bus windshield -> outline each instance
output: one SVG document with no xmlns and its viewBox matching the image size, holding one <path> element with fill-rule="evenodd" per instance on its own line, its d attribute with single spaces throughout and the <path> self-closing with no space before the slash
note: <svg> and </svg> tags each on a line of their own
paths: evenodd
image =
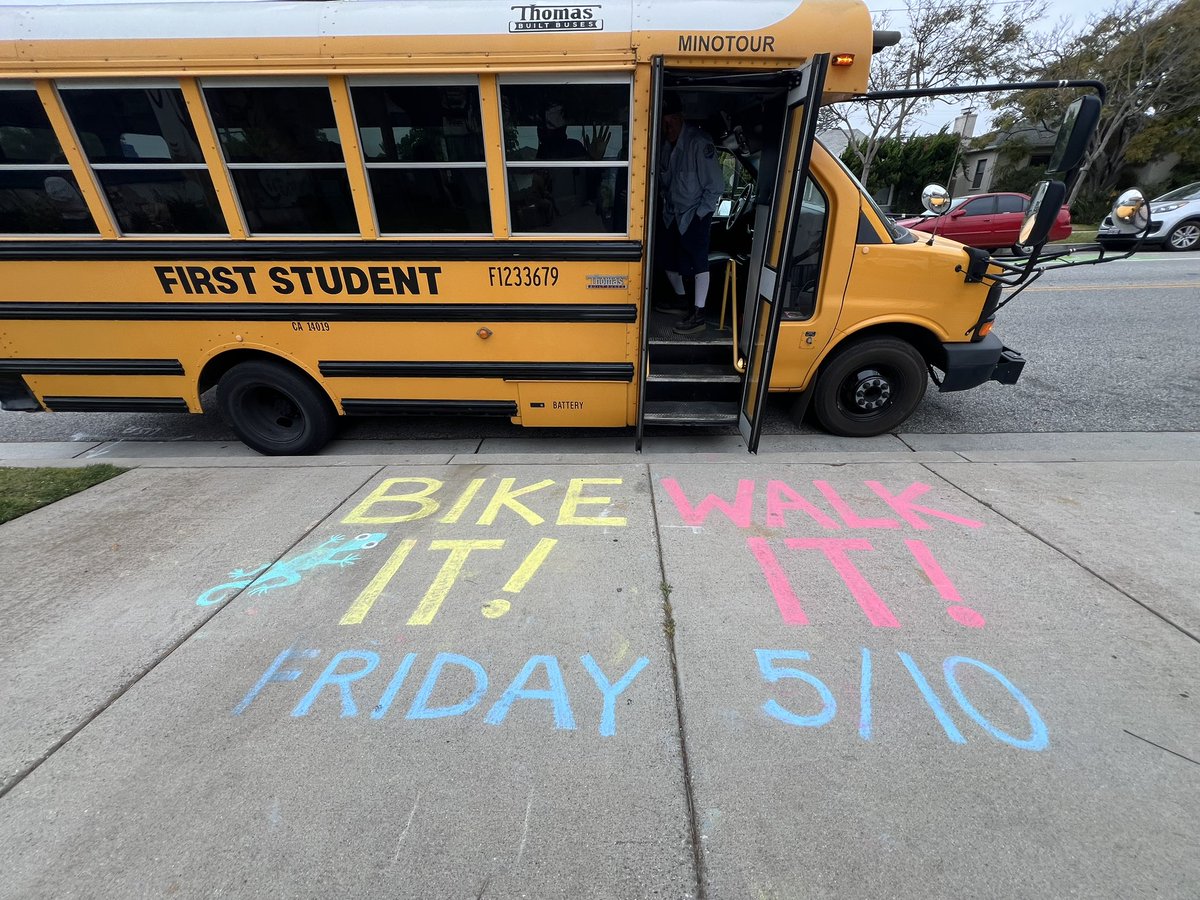
<svg viewBox="0 0 1200 900">
<path fill-rule="evenodd" d="M 894 223 L 890 217 L 885 213 L 855 175 L 838 156 L 831 154 L 838 165 L 849 179 L 857 186 L 863 199 L 874 211 L 887 230 L 892 240 L 898 243 L 910 243 L 916 240 L 908 230 Z"/>
</svg>

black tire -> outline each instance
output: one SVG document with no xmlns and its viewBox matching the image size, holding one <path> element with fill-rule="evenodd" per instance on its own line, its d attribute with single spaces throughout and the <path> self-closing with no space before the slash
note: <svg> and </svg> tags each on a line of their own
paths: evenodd
<svg viewBox="0 0 1200 900">
<path fill-rule="evenodd" d="M 251 448 L 264 455 L 305 455 L 314 453 L 327 444 L 335 432 L 337 417 L 335 408 L 322 390 L 304 374 L 284 364 L 266 361 L 250 361 L 235 365 L 226 372 L 217 385 L 217 401 L 221 414 L 240 439 Z"/>
<path fill-rule="evenodd" d="M 928 369 L 922 354 L 906 341 L 890 337 L 876 337 L 855 342 L 837 351 L 818 376 L 813 397 L 813 410 L 820 424 L 831 433 L 844 436 L 865 437 L 882 434 L 896 427 L 909 417 L 923 398 L 928 383 Z"/>
<path fill-rule="evenodd" d="M 1164 245 L 1167 250 L 1178 252 L 1194 251 L 1200 248 L 1200 221 L 1189 220 L 1180 223 L 1174 227 L 1165 239 Z"/>
</svg>

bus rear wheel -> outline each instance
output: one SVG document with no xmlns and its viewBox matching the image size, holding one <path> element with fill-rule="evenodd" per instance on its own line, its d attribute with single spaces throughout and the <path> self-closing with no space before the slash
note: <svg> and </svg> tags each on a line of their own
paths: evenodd
<svg viewBox="0 0 1200 900">
<path fill-rule="evenodd" d="M 336 412 L 328 397 L 305 375 L 283 364 L 266 361 L 249 361 L 235 365 L 226 372 L 217 385 L 217 401 L 221 414 L 240 439 L 251 448 L 264 455 L 306 455 L 318 451 L 332 438 L 336 425 Z"/>
<path fill-rule="evenodd" d="M 928 374 L 926 363 L 919 351 L 910 344 L 897 338 L 880 337 L 859 341 L 839 351 L 818 376 L 813 398 L 814 413 L 822 426 L 832 433 L 843 436 L 866 437 L 882 434 L 897 426 L 908 418 L 923 398 L 927 386 Z"/>
</svg>

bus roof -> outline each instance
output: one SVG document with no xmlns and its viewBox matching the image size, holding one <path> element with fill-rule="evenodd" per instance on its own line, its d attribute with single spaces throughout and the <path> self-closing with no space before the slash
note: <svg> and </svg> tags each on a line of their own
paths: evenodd
<svg viewBox="0 0 1200 900">
<path fill-rule="evenodd" d="M 662 54 L 669 64 L 718 68 L 780 68 L 798 65 L 814 53 L 854 54 L 856 64 L 834 73 L 833 91 L 864 91 L 873 38 L 869 14 L 862 0 L 592 0 L 537 2 L 518 0 L 156 0 L 152 2 L 115 2 L 108 0 L 0 0 L 0 77 L 128 75 L 131 68 L 150 74 L 215 74 L 222 72 L 328 70 L 332 62 L 339 71 L 374 71 L 441 60 L 443 67 L 498 70 L 530 64 L 541 56 L 561 70 L 586 61 L 627 65 Z"/>
</svg>

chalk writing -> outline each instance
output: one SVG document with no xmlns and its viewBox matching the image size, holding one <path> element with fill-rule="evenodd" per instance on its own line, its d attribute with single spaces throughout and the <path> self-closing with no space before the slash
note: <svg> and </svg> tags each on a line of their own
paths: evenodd
<svg viewBox="0 0 1200 900">
<path fill-rule="evenodd" d="M 481 704 L 489 692 L 489 673 L 480 662 L 458 653 L 441 652 L 434 656 L 403 717 L 409 722 L 465 716 Z M 557 656 L 540 654 L 530 657 L 482 718 L 485 725 L 502 726 L 515 704 L 546 702 L 554 730 L 576 730 L 578 726 L 566 680 Z M 330 705 L 334 697 L 340 718 L 356 718 L 361 710 L 354 692 L 367 693 L 366 683 L 379 668 L 382 656 L 374 650 L 353 649 L 337 652 L 298 699 L 290 713 L 291 718 L 305 718 L 320 704 Z M 613 737 L 617 731 L 617 698 L 626 692 L 650 661 L 642 656 L 613 682 L 590 654 L 583 654 L 578 662 L 601 697 L 602 710 L 596 728 L 600 737 Z M 288 648 L 279 653 L 236 706 L 232 714 L 243 715 L 269 685 L 288 685 L 304 678 L 302 662 L 320 657 L 321 650 Z M 389 713 L 419 655 L 408 652 L 388 679 L 370 713 L 371 720 L 380 720 Z M 451 667 L 469 675 L 470 689 L 437 706 L 432 703 L 443 673 Z M 533 680 L 546 681 L 547 688 L 529 687 Z"/>
<path fill-rule="evenodd" d="M 207 606 L 226 600 L 244 588 L 249 588 L 250 595 L 258 595 L 280 588 L 295 585 L 301 581 L 304 573 L 316 567 L 333 565 L 342 568 L 352 565 L 361 558 L 356 551 L 373 549 L 386 537 L 386 533 L 364 533 L 348 539 L 341 535 L 333 536 L 314 549 L 291 558 L 260 566 L 251 570 L 236 569 L 228 574 L 231 580 L 206 590 L 196 600 L 196 605 Z"/>
<path fill-rule="evenodd" d="M 677 480 L 665 477 L 660 483 L 680 519 L 691 541 L 730 525 L 763 576 L 784 626 L 812 626 L 822 619 L 796 568 L 833 570 L 846 592 L 832 591 L 849 610 L 851 599 L 872 629 L 899 629 L 909 612 L 892 598 L 889 604 L 872 583 L 893 585 L 914 578 L 925 597 L 960 627 L 982 630 L 988 620 L 959 590 L 929 545 L 940 533 L 964 534 L 985 525 L 927 497 L 932 487 L 915 481 L 896 489 L 875 481 L 862 482 L 854 494 L 821 479 L 804 486 L 780 480 L 739 480 L 733 492 L 688 495 Z M 414 535 L 399 537 L 380 568 L 340 617 L 341 626 L 363 626 L 384 595 L 406 591 L 402 622 L 419 630 L 435 624 L 444 607 L 457 612 L 468 589 L 486 591 L 468 599 L 486 620 L 504 618 L 554 555 L 561 537 L 542 537 L 550 527 L 626 528 L 626 518 L 610 514 L 617 478 L 539 479 L 535 477 L 477 477 L 452 490 L 436 478 L 413 476 L 382 479 L 343 519 L 345 524 L 387 525 L 420 522 Z M 481 661 L 456 652 L 404 652 L 389 661 L 375 640 L 370 645 L 327 653 L 298 646 L 281 651 L 233 708 L 234 716 L 283 706 L 287 720 L 387 720 L 406 727 L 433 728 L 437 720 L 460 718 L 498 729 L 515 717 L 553 732 L 587 730 L 609 739 L 618 733 L 618 699 L 627 704 L 649 659 L 618 657 L 622 671 L 607 672 L 589 653 L 576 657 L 524 653 L 503 671 L 490 655 Z M 751 693 L 750 707 L 787 729 L 836 729 L 848 719 L 860 742 L 880 745 L 896 722 L 895 698 L 907 695 L 922 729 L 952 745 L 973 746 L 994 742 L 1028 752 L 1049 747 L 1048 728 L 1031 699 L 995 666 L 967 656 L 950 655 L 933 668 L 900 649 L 881 654 L 861 646 L 849 677 L 829 679 L 805 649 L 756 649 L 757 670 L 745 671 L 752 684 L 765 686 L 765 697 Z M 366 532 L 349 539 L 338 534 L 303 554 L 250 570 L 238 570 L 196 599 L 199 606 L 222 602 L 241 589 L 256 595 L 297 584 L 314 567 L 352 565 L 387 537 L 385 532 Z M 420 528 L 434 523 L 473 529 L 473 534 L 451 538 L 421 534 Z M 526 537 L 494 537 L 497 522 Z M 888 580 L 881 578 L 879 561 L 887 561 Z M 897 551 L 912 564 L 895 566 Z M 480 579 L 489 566 L 496 580 Z"/>
<path fill-rule="evenodd" d="M 945 601 L 952 604 L 946 608 L 946 613 L 959 623 L 969 627 L 982 628 L 985 623 L 984 617 L 975 610 L 964 604 L 957 590 L 935 559 L 929 549 L 922 541 L 913 539 L 905 542 L 908 547 L 930 581 Z"/>
<path fill-rule="evenodd" d="M 994 666 L 963 656 L 953 656 L 944 660 L 942 667 L 944 679 L 957 707 L 994 740 L 1022 750 L 1040 751 L 1049 746 L 1048 728 L 1030 699 Z M 816 702 L 795 700 L 794 704 L 804 703 L 804 709 L 789 708 L 772 697 L 764 701 L 760 708 L 768 717 L 793 727 L 821 728 L 835 721 L 838 709 L 836 697 L 827 684 L 795 663 L 808 661 L 811 655 L 805 651 L 756 649 L 755 653 L 762 681 L 772 685 L 789 680 L 799 681 L 811 687 Z M 1014 736 L 998 726 L 968 698 L 957 677 L 957 671 L 963 667 L 971 667 L 990 677 L 1016 702 L 1029 727 L 1029 737 Z M 968 738 L 962 733 L 926 676 L 910 654 L 897 650 L 898 658 L 949 741 L 956 744 L 969 744 Z M 873 667 L 871 650 L 864 647 L 861 651 L 857 732 L 862 741 L 872 742 L 874 733 L 872 701 Z"/>
<path fill-rule="evenodd" d="M 848 551 L 874 551 L 874 546 L 865 539 L 806 538 L 785 540 L 784 544 L 792 550 L 818 550 L 833 567 L 873 626 L 888 628 L 900 628 L 900 622 L 848 555 Z M 746 545 L 757 562 L 774 597 L 784 623 L 790 625 L 808 625 L 808 619 L 787 575 L 766 538 L 746 538 Z M 904 542 L 929 580 L 944 600 L 955 605 L 946 607 L 946 612 L 958 623 L 971 628 L 982 628 L 986 621 L 981 614 L 964 603 L 957 590 L 925 544 L 918 539 Z"/>
<path fill-rule="evenodd" d="M 473 552 L 500 550 L 508 543 L 502 539 L 470 540 L 432 540 L 428 549 L 434 552 L 449 551 L 440 569 L 406 623 L 411 626 L 425 626 L 432 623 Z M 347 610 L 340 620 L 341 625 L 360 625 L 418 543 L 412 539 L 404 539 L 396 548 L 385 564 Z M 543 538 L 535 545 L 501 589 L 504 592 L 515 595 L 525 588 L 559 541 L 552 538 Z M 499 618 L 511 610 L 511 601 L 503 598 L 490 601 L 482 607 L 482 614 L 489 619 Z"/>
<path fill-rule="evenodd" d="M 811 482 L 818 496 L 806 497 L 782 480 L 768 480 L 765 485 L 762 524 L 771 530 L 789 527 L 788 514 L 803 513 L 791 527 L 808 522 L 826 531 L 871 531 L 894 532 L 906 526 L 919 531 L 932 530 L 934 520 L 973 530 L 983 527 L 983 523 L 949 511 L 916 502 L 933 488 L 915 481 L 896 494 L 875 480 L 863 482 L 897 518 L 865 514 L 869 511 L 855 508 L 829 483 L 818 479 Z M 863 537 L 808 537 L 784 539 L 783 544 L 790 550 L 819 552 L 838 574 L 871 625 L 877 628 L 900 628 L 900 620 L 867 579 L 850 554 L 875 551 L 875 545 Z M 661 483 L 685 526 L 698 533 L 718 513 L 739 529 L 748 529 L 755 524 L 756 482 L 741 478 L 731 499 L 711 493 L 693 503 L 676 479 L 664 478 Z M 746 546 L 762 572 L 785 625 L 805 626 L 810 621 L 785 569 L 767 537 L 747 537 Z M 987 621 L 981 613 L 967 605 L 927 545 L 920 539 L 909 539 L 904 544 L 946 605 L 946 613 L 956 622 L 969 628 L 982 628 Z M 836 517 L 821 507 L 823 502 Z"/>
<path fill-rule="evenodd" d="M 386 479 L 342 520 L 347 524 L 394 524 L 415 521 L 434 515 L 442 506 L 442 500 L 434 498 L 444 487 L 443 481 L 425 477 L 397 477 Z M 502 478 L 474 524 L 489 527 L 507 510 L 531 526 L 541 526 L 547 519 L 523 499 L 555 487 L 557 482 L 547 479 L 517 488 L 515 478 Z M 587 496 L 584 492 L 589 486 L 622 485 L 621 478 L 579 478 L 569 480 L 558 508 L 555 524 L 562 526 L 625 527 L 627 519 L 617 516 L 579 516 L 580 507 L 611 505 L 612 499 L 606 496 Z M 486 483 L 484 478 L 472 480 L 459 496 L 452 501 L 439 522 L 443 524 L 454 524 L 460 521 Z"/>
<path fill-rule="evenodd" d="M 841 525 L 813 502 L 782 481 L 772 480 L 766 486 L 763 524 L 770 528 L 788 527 L 786 512 L 798 510 L 826 530 L 895 530 L 902 527 L 897 519 L 864 516 L 855 511 L 833 486 L 824 481 L 814 480 L 812 484 L 841 520 Z M 754 523 L 755 481 L 747 479 L 740 480 L 732 501 L 711 493 L 695 503 L 689 500 L 676 478 L 664 478 L 660 483 L 686 525 L 701 526 L 717 511 L 738 528 L 747 529 Z M 887 507 L 915 530 L 929 530 L 933 527 L 927 519 L 931 518 L 970 529 L 983 528 L 983 523 L 937 508 L 917 504 L 916 500 L 931 490 L 931 486 L 916 482 L 894 495 L 879 482 L 867 481 L 865 485 L 871 489 Z"/>
</svg>

